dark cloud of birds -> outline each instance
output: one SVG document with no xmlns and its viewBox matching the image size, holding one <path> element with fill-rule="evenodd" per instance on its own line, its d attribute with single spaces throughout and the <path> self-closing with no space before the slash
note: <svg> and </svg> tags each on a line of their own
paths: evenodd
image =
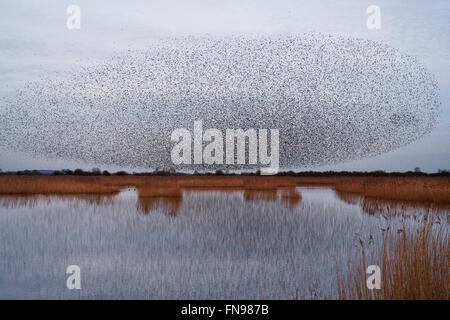
<svg viewBox="0 0 450 320">
<path fill-rule="evenodd" d="M 163 39 L 149 46 L 148 50 L 141 52 L 130 51 L 113 57 L 100 66 L 83 68 L 67 74 L 47 75 L 40 80 L 29 84 L 12 96 L 2 99 L 0 111 L 0 145 L 15 151 L 23 151 L 54 159 L 80 160 L 101 165 L 146 168 L 173 168 L 170 152 L 174 144 L 169 138 L 173 130 L 181 127 L 192 130 L 194 120 L 203 120 L 203 128 L 280 129 L 280 168 L 293 168 L 336 163 L 385 153 L 415 141 L 432 130 L 436 120 L 440 103 L 437 83 L 425 67 L 413 58 L 387 45 L 369 40 L 339 37 L 320 34 L 255 37 L 188 37 Z M 214 169 L 253 168 L 256 166 L 204 165 L 190 165 L 179 169 Z"/>
</svg>

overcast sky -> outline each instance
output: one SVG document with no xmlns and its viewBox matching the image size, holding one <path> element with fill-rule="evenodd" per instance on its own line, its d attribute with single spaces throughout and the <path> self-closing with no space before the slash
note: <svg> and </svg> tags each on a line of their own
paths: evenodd
<svg viewBox="0 0 450 320">
<path fill-rule="evenodd" d="M 411 170 L 415 167 L 420 167 L 425 171 L 435 171 L 439 169 L 450 169 L 450 32 L 450 0 L 425 1 L 421 0 L 398 1 L 394 0 L 302 1 L 259 0 L 251 1 L 151 1 L 124 1 L 104 0 L 88 1 L 42 0 L 38 1 L 0 0 L 0 96 L 7 95 L 22 87 L 26 82 L 36 80 L 43 74 L 76 70 L 77 65 L 95 64 L 101 62 L 115 54 L 131 49 L 144 49 L 155 39 L 162 36 L 193 35 L 235 35 L 250 34 L 254 35 L 314 32 L 345 36 L 354 36 L 383 42 L 415 57 L 434 74 L 439 84 L 442 105 L 439 123 L 433 133 L 412 144 L 381 156 L 326 167 L 304 168 L 318 170 Z M 0 149 L 0 168 L 4 170 L 80 168 L 89 169 L 97 165 L 63 160 L 53 161 Z M 72 4 L 78 5 L 81 10 L 81 30 L 68 30 L 66 26 L 67 7 Z M 373 4 L 381 7 L 381 30 L 369 30 L 366 26 L 367 15 L 366 8 Z M 102 167 L 111 170 L 130 168 Z"/>
</svg>

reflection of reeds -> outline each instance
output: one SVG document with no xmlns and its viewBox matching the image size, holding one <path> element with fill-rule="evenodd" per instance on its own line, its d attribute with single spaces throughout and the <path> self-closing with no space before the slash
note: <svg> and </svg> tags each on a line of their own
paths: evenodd
<svg viewBox="0 0 450 320">
<path fill-rule="evenodd" d="M 389 228 L 384 229 L 380 247 L 375 250 L 369 260 L 378 262 L 381 270 L 381 289 L 369 290 L 366 285 L 366 271 L 368 258 L 364 242 L 360 239 L 361 249 L 360 260 L 356 262 L 350 259 L 348 263 L 348 277 L 343 277 L 338 270 L 338 294 L 340 299 L 431 299 L 435 300 L 440 299 L 448 300 L 450 296 L 449 292 L 450 270 L 448 262 L 450 257 L 448 229 L 440 225 L 440 221 L 434 222 L 429 219 L 424 219 L 418 228 L 405 227 L 396 230 Z"/>
<path fill-rule="evenodd" d="M 244 199 L 249 201 L 254 200 L 260 200 L 273 201 L 277 200 L 277 196 L 278 194 L 276 189 L 272 189 L 270 190 L 266 189 L 264 190 L 250 189 L 246 189 L 244 192 Z"/>
<path fill-rule="evenodd" d="M 201 193 L 234 193 L 243 194 L 244 199 L 248 201 L 255 201 L 259 200 L 270 201 L 274 201 L 281 200 L 282 204 L 289 208 L 295 207 L 301 200 L 301 195 L 294 187 L 290 188 L 271 189 L 271 190 L 266 189 L 260 190 L 252 189 L 248 189 L 241 187 L 191 187 L 177 188 L 174 186 L 162 185 L 152 187 L 142 186 L 138 188 L 138 210 L 146 214 L 157 208 L 163 208 L 169 211 L 169 215 L 175 215 L 180 208 L 183 201 L 183 194 L 191 195 Z"/>
<path fill-rule="evenodd" d="M 182 197 L 138 197 L 137 207 L 138 211 L 139 211 L 145 214 L 149 214 L 153 210 L 159 208 L 164 208 L 171 216 L 175 216 L 180 208 L 182 203 Z"/>
<path fill-rule="evenodd" d="M 386 199 L 399 200 L 426 201 L 446 203 L 450 203 L 450 179 L 445 177 L 437 178 L 430 178 L 424 177 L 420 178 L 414 177 L 408 178 L 348 178 L 344 179 L 340 182 L 335 184 L 336 191 L 360 193 L 366 196 Z"/>
<path fill-rule="evenodd" d="M 47 194 L 43 195 L 39 194 L 18 194 L 0 195 L 0 207 L 11 208 L 27 207 L 31 208 L 41 203 L 45 203 L 50 204 L 54 200 L 73 201 L 77 202 L 81 201 L 90 204 L 100 205 L 111 204 L 116 196 L 116 193 L 110 193 L 106 194 Z"/>
<path fill-rule="evenodd" d="M 292 188 L 281 188 L 279 191 L 281 198 L 282 203 L 286 205 L 288 207 L 292 208 L 298 204 L 301 200 L 302 198 L 301 193 L 297 191 L 294 187 L 290 187 Z"/>
<path fill-rule="evenodd" d="M 336 195 L 342 200 L 347 203 L 355 205 L 359 205 L 364 212 L 371 215 L 377 215 L 381 214 L 390 216 L 395 215 L 401 215 L 408 211 L 414 210 L 419 211 L 422 213 L 446 211 L 450 211 L 450 204 L 445 203 L 420 201 L 402 200 L 393 200 L 369 197 L 361 194 L 336 191 Z"/>
<path fill-rule="evenodd" d="M 355 205 L 360 204 L 364 196 L 361 195 L 356 193 L 344 192 L 336 190 L 335 191 L 336 195 L 343 201 L 349 204 L 351 204 Z"/>
</svg>

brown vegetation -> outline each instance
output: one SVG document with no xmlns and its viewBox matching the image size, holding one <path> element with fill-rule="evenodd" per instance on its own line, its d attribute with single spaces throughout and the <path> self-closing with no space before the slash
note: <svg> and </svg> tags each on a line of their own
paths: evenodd
<svg viewBox="0 0 450 320">
<path fill-rule="evenodd" d="M 334 187 L 337 191 L 344 192 L 358 193 L 365 196 L 384 199 L 423 201 L 445 203 L 450 203 L 450 178 L 446 177 L 345 177 L 338 176 L 322 177 L 270 176 L 142 176 L 135 175 L 116 176 L 51 176 L 5 175 L 0 177 L 0 194 L 81 194 L 114 193 L 126 186 L 133 186 L 137 188 L 140 196 L 181 196 L 183 190 L 199 188 L 241 188 L 247 190 L 273 190 L 281 188 L 290 188 L 301 185 L 325 185 Z"/>
<path fill-rule="evenodd" d="M 400 178 L 392 177 L 371 177 L 369 178 L 345 178 L 335 184 L 334 188 L 338 191 L 344 192 L 359 193 L 365 196 L 376 198 L 395 200 L 403 200 L 422 201 L 446 203 L 450 203 L 450 178 L 446 177 L 404 177 Z"/>
<path fill-rule="evenodd" d="M 381 270 L 381 288 L 371 290 L 366 287 L 366 269 L 369 259 L 366 255 L 364 243 L 360 240 L 361 248 L 360 261 L 348 261 L 349 278 L 343 278 L 338 269 L 338 294 L 340 299 L 390 299 L 413 300 L 417 299 L 424 300 L 430 299 L 435 300 L 448 300 L 450 296 L 450 290 L 449 286 L 450 276 L 449 260 L 450 256 L 448 231 L 446 226 L 441 226 L 439 221 L 423 220 L 420 227 L 414 230 L 406 228 L 396 230 L 388 228 L 383 231 L 382 244 L 370 259 L 371 262 L 378 262 Z"/>
<path fill-rule="evenodd" d="M 377 197 L 370 197 L 357 193 L 347 193 L 349 192 L 336 191 L 336 195 L 344 202 L 355 205 L 359 205 L 364 212 L 371 215 L 383 215 L 390 216 L 403 215 L 403 214 L 407 208 L 413 209 L 426 215 L 431 212 L 446 211 L 450 211 L 450 203 L 440 202 L 415 201 L 409 200 L 399 200 L 385 199 Z"/>
<path fill-rule="evenodd" d="M 88 194 L 113 193 L 120 191 L 118 187 L 105 180 L 106 177 L 93 177 L 71 176 L 14 176 L 0 176 L 0 194 Z"/>
<path fill-rule="evenodd" d="M 115 197 L 116 193 L 110 193 L 104 194 L 100 193 L 96 194 L 58 194 L 9 194 L 0 196 L 0 207 L 12 208 L 27 207 L 31 208 L 39 204 L 39 202 L 43 200 L 47 201 L 56 200 L 72 201 L 77 203 L 82 202 L 90 204 L 94 204 L 101 205 L 108 204 L 112 203 Z"/>
</svg>

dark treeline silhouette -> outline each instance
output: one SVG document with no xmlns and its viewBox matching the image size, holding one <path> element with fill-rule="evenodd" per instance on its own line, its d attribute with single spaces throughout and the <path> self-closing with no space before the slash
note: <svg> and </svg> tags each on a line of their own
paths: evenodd
<svg viewBox="0 0 450 320">
<path fill-rule="evenodd" d="M 49 170 L 42 171 L 36 170 L 28 170 L 12 172 L 3 172 L 0 168 L 0 175 L 44 175 L 67 176 L 127 176 L 131 175 L 136 176 L 226 176 L 257 176 L 261 175 L 261 171 L 251 172 L 235 173 L 223 172 L 221 169 L 214 172 L 208 172 L 200 173 L 196 171 L 192 173 L 178 172 L 172 170 L 168 171 L 162 170 L 158 170 L 150 172 L 137 172 L 129 173 L 125 171 L 110 172 L 106 170 L 102 171 L 98 168 L 94 168 L 90 171 L 85 171 L 81 169 L 69 170 L 71 169 L 65 169 L 53 171 Z M 381 170 L 368 172 L 366 171 L 325 171 L 321 172 L 315 171 L 303 171 L 299 172 L 289 171 L 283 171 L 276 174 L 275 176 L 292 176 L 303 177 L 301 176 L 316 177 L 345 176 L 358 176 L 381 177 L 393 177 L 416 176 L 450 176 L 450 170 L 439 170 L 435 173 L 427 173 L 421 172 L 419 168 L 415 168 L 414 171 L 400 172 L 386 172 Z"/>
</svg>

